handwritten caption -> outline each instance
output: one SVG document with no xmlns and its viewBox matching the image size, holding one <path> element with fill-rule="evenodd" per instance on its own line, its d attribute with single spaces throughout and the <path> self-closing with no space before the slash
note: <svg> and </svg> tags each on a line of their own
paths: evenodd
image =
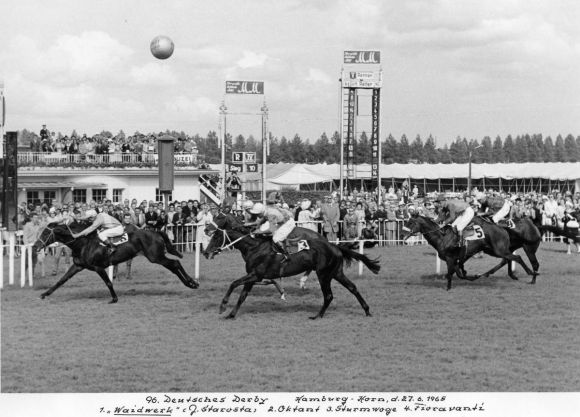
<svg viewBox="0 0 580 417">
<path fill-rule="evenodd" d="M 329 395 L 308 393 L 310 394 L 288 394 L 271 396 L 260 394 L 255 395 L 243 394 L 204 395 L 182 394 L 160 394 L 143 396 L 142 402 L 127 404 L 114 404 L 98 407 L 97 415 L 154 417 L 203 416 L 217 413 L 232 414 L 309 414 L 351 414 L 384 415 L 407 414 L 405 415 L 432 413 L 436 415 L 441 413 L 465 416 L 469 414 L 485 414 L 486 408 L 483 402 L 464 403 L 466 400 L 455 400 L 449 395 L 362 395 Z"/>
</svg>

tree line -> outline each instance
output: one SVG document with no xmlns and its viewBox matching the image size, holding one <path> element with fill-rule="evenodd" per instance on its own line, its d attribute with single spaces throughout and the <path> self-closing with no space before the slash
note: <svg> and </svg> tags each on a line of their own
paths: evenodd
<svg viewBox="0 0 580 417">
<path fill-rule="evenodd" d="M 580 162 L 580 136 L 575 137 L 570 134 L 565 137 L 558 135 L 555 140 L 548 136 L 544 138 L 541 134 L 523 134 L 515 137 L 508 135 L 504 138 L 498 136 L 493 140 L 486 135 L 481 141 L 457 137 L 451 144 L 438 147 L 434 138 L 430 135 L 425 141 L 418 135 L 411 142 L 404 133 L 397 141 L 391 134 L 382 143 L 381 162 L 385 164 L 402 163 L 445 163 L 468 163 L 470 156 L 473 163 L 514 163 L 537 162 Z M 270 136 L 270 153 L 268 159 L 270 163 L 286 162 L 291 163 L 340 163 L 340 136 L 336 131 L 330 138 L 325 132 L 313 143 L 304 140 L 297 134 L 292 138 Z M 256 152 L 258 161 L 261 162 L 261 141 L 257 141 L 253 136 L 239 135 L 235 137 L 228 136 L 226 140 L 226 159 L 231 158 L 231 152 L 241 151 L 246 152 Z M 221 159 L 221 152 L 217 147 L 217 135 L 211 131 L 206 138 L 194 137 L 200 154 L 204 154 L 208 163 L 219 163 Z M 371 148 L 369 136 L 364 131 L 354 145 L 354 164 L 371 163 Z"/>
<path fill-rule="evenodd" d="M 450 144 L 437 146 L 436 141 L 430 134 L 424 141 L 419 134 L 412 141 L 404 134 L 397 140 L 390 134 L 382 143 L 381 162 L 385 164 L 400 163 L 445 163 L 468 163 L 470 156 L 473 163 L 514 163 L 537 162 L 580 162 L 580 137 L 558 135 L 555 139 L 538 134 L 507 135 L 504 139 L 497 135 L 493 141 L 488 135 L 480 141 L 458 137 Z M 325 132 L 312 143 L 309 139 L 303 140 L 298 133 L 293 138 L 279 137 L 270 134 L 268 163 L 324 163 L 331 164 L 340 162 L 340 135 L 336 131 L 329 137 Z M 178 139 L 193 139 L 202 158 L 208 163 L 221 163 L 221 149 L 218 145 L 218 134 L 212 130 L 204 136 L 198 134 L 189 135 L 182 131 L 167 130 L 153 135 L 169 134 Z M 242 135 L 233 136 L 229 133 L 226 137 L 226 161 L 230 161 L 232 152 L 256 152 L 257 162 L 261 162 L 262 156 L 261 139 Z M 371 146 L 369 137 L 364 131 L 354 144 L 354 164 L 371 163 Z M 35 133 L 25 130 L 21 131 L 20 144 L 26 146 Z M 108 131 L 103 131 L 99 135 L 109 137 L 126 137 L 122 130 L 116 135 Z M 134 132 L 133 137 L 141 137 L 141 132 Z M 57 137 L 62 138 L 60 131 Z"/>
</svg>

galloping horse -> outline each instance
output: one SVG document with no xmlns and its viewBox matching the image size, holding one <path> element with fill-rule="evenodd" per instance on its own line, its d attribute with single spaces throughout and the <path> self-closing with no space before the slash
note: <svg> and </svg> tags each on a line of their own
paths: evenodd
<svg viewBox="0 0 580 417">
<path fill-rule="evenodd" d="M 543 225 L 540 228 L 542 234 L 546 232 L 550 232 L 558 236 L 565 237 L 565 242 L 568 246 L 567 254 L 571 254 L 571 244 L 574 243 L 577 248 L 577 252 L 580 253 L 580 236 L 566 228 L 561 228 L 557 226 Z"/>
<path fill-rule="evenodd" d="M 533 275 L 531 284 L 535 284 L 538 273 L 539 265 L 536 254 L 540 244 L 542 235 L 540 231 L 533 221 L 528 218 L 512 219 L 513 225 L 509 225 L 509 220 L 507 226 L 503 226 L 500 221 L 500 225 L 508 232 L 510 240 L 510 250 L 512 253 L 521 248 L 523 249 L 531 263 L 533 270 Z M 483 274 L 477 277 L 487 277 L 508 264 L 508 275 L 513 279 L 517 279 L 513 272 L 512 263 L 503 257 L 500 264 Z"/>
<path fill-rule="evenodd" d="M 106 271 L 106 267 L 121 263 L 133 258 L 142 252 L 150 262 L 160 264 L 172 272 L 188 287 L 193 289 L 198 288 L 199 282 L 188 275 L 179 261 L 165 257 L 165 251 L 182 259 L 182 255 L 173 246 L 166 234 L 162 232 L 154 232 L 138 229 L 127 230 L 129 241 L 120 245 L 110 256 L 106 247 L 101 244 L 96 232 L 75 239 L 71 235 L 85 229 L 89 225 L 83 222 L 74 222 L 70 225 L 60 224 L 47 226 L 33 246 L 33 253 L 57 241 L 63 243 L 72 250 L 73 264 L 59 281 L 41 295 L 42 300 L 51 294 L 73 276 L 84 269 L 88 269 L 96 272 L 106 284 L 112 297 L 111 303 L 116 303 L 118 299 Z"/>
<path fill-rule="evenodd" d="M 480 276 L 466 277 L 461 265 L 468 259 L 477 253 L 482 251 L 489 255 L 518 263 L 530 275 L 534 275 L 519 255 L 514 255 L 510 249 L 510 240 L 508 232 L 501 227 L 486 221 L 478 217 L 474 217 L 473 224 L 479 226 L 484 235 L 481 239 L 466 242 L 466 247 L 456 247 L 456 236 L 451 227 L 447 226 L 440 227 L 435 221 L 425 216 L 415 215 L 406 222 L 407 236 L 419 233 L 423 234 L 428 243 L 436 249 L 439 257 L 447 263 L 447 290 L 451 290 L 452 277 L 455 272 L 460 279 L 476 280 Z M 514 274 L 511 278 L 517 280 Z"/>
<path fill-rule="evenodd" d="M 228 246 L 233 246 L 240 250 L 246 263 L 246 275 L 232 282 L 225 295 L 220 306 L 220 313 L 224 312 L 232 292 L 239 286 L 244 285 L 236 305 L 226 318 L 234 318 L 248 294 L 255 284 L 263 280 L 291 276 L 307 271 L 316 271 L 324 298 L 323 305 L 318 314 L 310 319 L 322 318 L 333 298 L 331 287 L 331 280 L 335 279 L 352 293 L 356 297 L 367 316 L 371 315 L 369 307 L 352 282 L 345 275 L 343 271 L 344 264 L 348 265 L 354 260 L 362 261 L 373 273 L 377 274 L 380 269 L 380 263 L 343 246 L 338 246 L 319 238 L 306 240 L 309 249 L 292 254 L 287 261 L 283 263 L 283 255 L 274 252 L 269 238 L 253 238 L 250 231 L 244 227 L 229 214 L 222 214 L 214 218 L 214 226 L 210 225 L 206 233 L 211 234 L 212 238 L 204 253 L 213 255 Z"/>
</svg>

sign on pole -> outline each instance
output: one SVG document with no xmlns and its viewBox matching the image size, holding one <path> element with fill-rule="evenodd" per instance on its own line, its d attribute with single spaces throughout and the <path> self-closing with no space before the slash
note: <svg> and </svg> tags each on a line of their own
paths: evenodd
<svg viewBox="0 0 580 417">
<path fill-rule="evenodd" d="M 348 76 L 343 78 L 342 83 L 343 88 L 359 88 L 374 89 L 382 87 L 382 71 L 367 71 L 363 72 L 353 71 L 348 72 Z"/>
<path fill-rule="evenodd" d="M 343 60 L 344 64 L 380 64 L 380 51 L 351 50 L 347 51 L 344 51 Z"/>
<path fill-rule="evenodd" d="M 260 81 L 226 81 L 226 94 L 241 94 L 260 95 L 264 95 L 264 82 Z"/>
<path fill-rule="evenodd" d="M 233 152 L 232 155 L 232 162 L 235 163 L 240 163 L 244 161 L 244 152 Z"/>
</svg>

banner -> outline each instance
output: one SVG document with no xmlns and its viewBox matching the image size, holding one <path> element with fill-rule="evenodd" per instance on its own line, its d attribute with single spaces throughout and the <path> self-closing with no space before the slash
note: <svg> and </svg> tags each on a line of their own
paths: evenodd
<svg viewBox="0 0 580 417">
<path fill-rule="evenodd" d="M 344 146 L 344 153 L 346 168 L 346 174 L 347 178 L 354 178 L 354 154 L 355 134 L 354 130 L 355 126 L 355 110 L 356 90 L 353 88 L 348 88 L 348 93 L 347 125 L 347 129 Z"/>
<path fill-rule="evenodd" d="M 349 51 L 344 51 L 343 60 L 344 64 L 380 64 L 380 51 L 371 51 L 351 50 Z"/>
<path fill-rule="evenodd" d="M 378 179 L 378 167 L 380 162 L 379 147 L 380 134 L 379 130 L 380 122 L 380 88 L 375 88 L 377 89 L 373 89 L 372 98 L 372 102 L 371 117 L 372 121 L 371 134 L 371 179 Z"/>
<path fill-rule="evenodd" d="M 5 136 L 6 140 L 5 146 L 6 152 L 5 158 L 0 159 L 0 169 L 2 175 L 0 206 L 1 219 L 2 227 L 6 227 L 8 231 L 22 230 L 22 224 L 18 224 L 19 220 L 17 213 L 18 182 L 17 179 L 17 164 L 18 154 L 17 150 L 18 142 L 18 132 L 6 132 Z"/>
<path fill-rule="evenodd" d="M 226 81 L 226 94 L 241 94 L 260 95 L 264 95 L 264 82 L 258 81 Z"/>
</svg>

